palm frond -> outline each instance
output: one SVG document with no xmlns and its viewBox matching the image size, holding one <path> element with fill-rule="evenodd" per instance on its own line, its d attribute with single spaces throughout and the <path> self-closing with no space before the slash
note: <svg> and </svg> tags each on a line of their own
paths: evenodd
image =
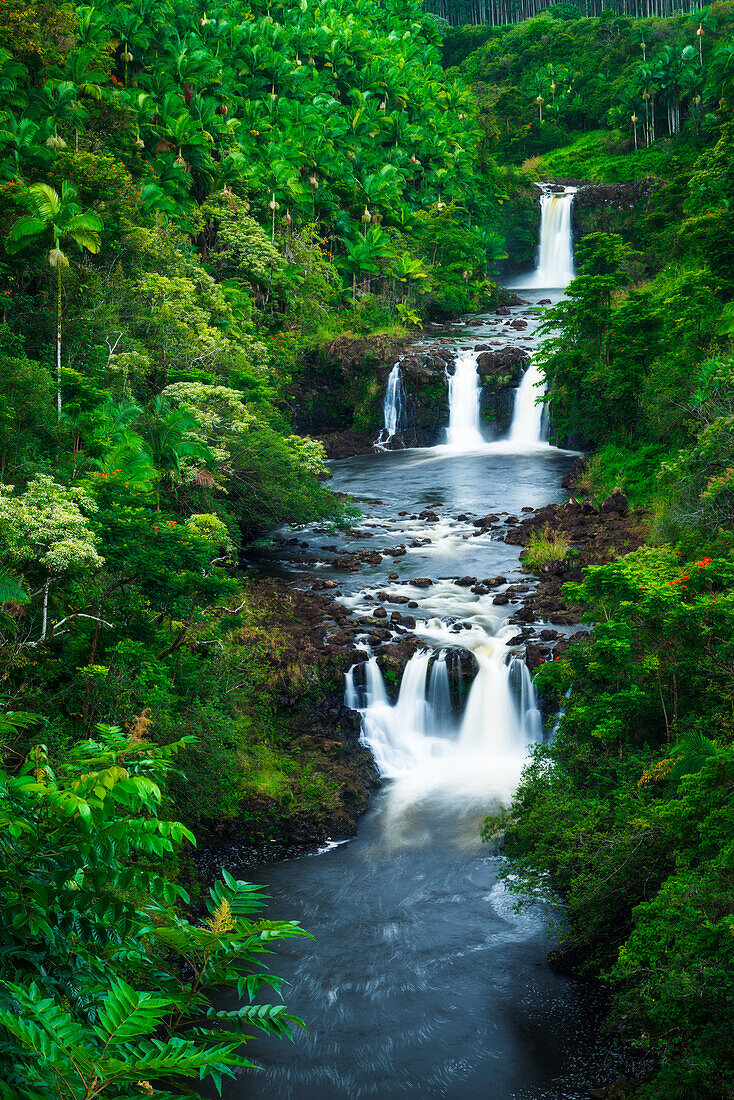
<svg viewBox="0 0 734 1100">
<path fill-rule="evenodd" d="M 101 239 L 100 234 L 94 231 L 80 228 L 70 232 L 68 234 L 81 249 L 85 248 L 90 252 L 95 254 L 99 252 L 101 248 Z"/>
<path fill-rule="evenodd" d="M 31 185 L 28 191 L 28 199 L 38 215 L 48 221 L 53 220 L 59 213 L 61 209 L 61 198 L 56 190 L 46 184 L 38 183 Z"/>
<path fill-rule="evenodd" d="M 20 251 L 31 243 L 40 239 L 46 230 L 46 224 L 40 217 L 26 216 L 17 221 L 11 228 L 6 239 L 6 250 L 11 255 Z"/>
<path fill-rule="evenodd" d="M 28 602 L 29 596 L 23 587 L 22 582 L 11 573 L 5 570 L 0 570 L 0 605 L 12 603 L 23 604 Z"/>
</svg>

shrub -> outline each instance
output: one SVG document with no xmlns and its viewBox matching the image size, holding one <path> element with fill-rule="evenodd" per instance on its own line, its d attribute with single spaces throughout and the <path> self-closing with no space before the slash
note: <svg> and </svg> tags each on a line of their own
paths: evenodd
<svg viewBox="0 0 734 1100">
<path fill-rule="evenodd" d="M 571 550 L 570 542 L 561 532 L 551 531 L 546 524 L 542 532 L 535 532 L 531 535 L 527 545 L 521 556 L 522 563 L 527 568 L 538 571 L 546 564 L 565 561 L 569 557 Z"/>
</svg>

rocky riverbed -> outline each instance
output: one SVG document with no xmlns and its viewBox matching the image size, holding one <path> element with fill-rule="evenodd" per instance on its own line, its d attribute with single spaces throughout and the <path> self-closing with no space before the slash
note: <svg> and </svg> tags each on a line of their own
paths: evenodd
<svg viewBox="0 0 734 1100">
<path fill-rule="evenodd" d="M 265 797 L 247 805 L 247 843 L 260 858 L 352 836 L 380 781 L 371 752 L 360 740 L 360 717 L 344 703 L 344 675 L 350 667 L 374 654 L 394 700 L 407 663 L 425 644 L 415 632 L 419 603 L 413 596 L 417 590 L 425 594 L 449 581 L 469 596 L 487 597 L 494 606 L 509 610 L 508 623 L 517 628 L 508 645 L 532 670 L 589 635 L 580 622 L 578 610 L 560 593 L 564 582 L 579 579 L 587 566 L 604 562 L 644 543 L 646 516 L 630 511 L 623 494 L 615 493 L 599 506 L 573 497 L 562 503 L 523 508 L 518 513 L 448 514 L 439 502 L 402 518 L 414 530 L 414 538 L 389 545 L 375 533 L 359 528 L 345 532 L 350 548 L 331 542 L 307 542 L 295 536 L 281 538 L 258 567 L 267 569 L 270 558 L 288 562 L 295 571 L 293 577 L 261 577 L 258 581 L 260 597 L 273 609 L 272 626 L 283 641 L 271 669 L 281 686 L 273 696 L 302 765 L 326 775 L 338 792 L 336 803 L 320 814 L 293 814 L 273 848 L 267 838 L 273 810 Z M 566 561 L 548 563 L 535 573 L 522 569 L 489 577 L 472 575 L 403 577 L 391 567 L 420 547 L 431 547 L 431 537 L 418 532 L 436 525 L 459 526 L 467 539 L 489 538 L 513 546 L 525 546 L 536 531 L 564 537 L 573 552 Z M 460 645 L 465 622 L 454 622 L 456 641 L 447 670 L 452 689 L 471 682 L 477 671 L 475 654 Z M 241 821 L 214 822 L 214 830 L 224 843 L 243 839 Z M 344 603 L 345 579 L 359 573 L 363 586 L 360 604 L 349 607 Z M 320 692 L 303 692 L 293 671 L 306 666 L 315 673 Z M 331 567 L 344 575 L 342 582 L 322 574 Z M 378 575 L 372 585 L 368 579 L 372 570 Z"/>
</svg>

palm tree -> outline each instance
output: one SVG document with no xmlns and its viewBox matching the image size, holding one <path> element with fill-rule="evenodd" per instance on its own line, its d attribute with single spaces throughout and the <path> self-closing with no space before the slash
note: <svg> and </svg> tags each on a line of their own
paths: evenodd
<svg viewBox="0 0 734 1100">
<path fill-rule="evenodd" d="M 150 415 L 145 434 L 146 442 L 153 462 L 164 484 L 173 490 L 183 482 L 183 463 L 185 459 L 201 462 L 212 462 L 215 456 L 201 438 L 199 423 L 186 408 L 176 408 L 160 393 L 154 398 L 149 411 Z M 158 509 L 161 504 L 158 496 Z"/>
<path fill-rule="evenodd" d="M 44 242 L 52 244 L 48 256 L 49 265 L 56 271 L 57 283 L 56 295 L 57 301 L 56 358 L 57 378 L 57 413 L 61 416 L 61 348 L 62 326 L 62 272 L 70 263 L 62 247 L 69 242 L 76 244 L 82 252 L 85 248 L 92 253 L 100 252 L 102 223 L 101 219 L 91 211 L 83 211 L 77 201 L 77 190 L 65 180 L 60 194 L 50 186 L 40 183 L 30 186 L 27 195 L 27 202 L 33 213 L 20 219 L 11 227 L 6 243 L 7 253 L 14 254 Z"/>
<path fill-rule="evenodd" d="M 734 46 L 730 44 L 724 44 L 718 48 L 713 57 L 710 73 L 710 80 L 711 86 L 710 93 L 713 98 L 717 99 L 722 98 L 728 104 L 734 96 Z"/>
<path fill-rule="evenodd" d="M 21 179 L 23 174 L 23 161 L 34 160 L 43 164 L 53 158 L 53 152 L 44 144 L 46 132 L 32 119 L 25 117 L 18 118 L 11 112 L 0 116 L 0 147 L 9 154 L 0 163 L 3 178 Z"/>
</svg>

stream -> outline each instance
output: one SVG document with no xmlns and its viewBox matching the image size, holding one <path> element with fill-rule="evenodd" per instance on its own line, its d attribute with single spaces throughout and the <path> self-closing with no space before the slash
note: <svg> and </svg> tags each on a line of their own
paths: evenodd
<svg viewBox="0 0 734 1100">
<path fill-rule="evenodd" d="M 550 971 L 546 962 L 553 916 L 537 904 L 518 913 L 500 876 L 502 857 L 479 841 L 481 819 L 510 799 L 532 742 L 543 736 L 531 679 L 513 644 L 512 604 L 495 603 L 497 588 L 480 583 L 503 576 L 509 584 L 526 585 L 517 547 L 503 543 L 498 528 L 477 528 L 473 520 L 491 513 L 513 515 L 563 498 L 561 482 L 574 457 L 545 442 L 537 367 L 531 362 L 516 392 L 513 423 L 505 439 L 489 440 L 481 420 L 476 344 L 535 346 L 539 299 L 558 301 L 570 275 L 570 196 L 543 203 L 543 228 L 539 260 L 554 291 L 533 286 L 529 277 L 520 293 L 528 304 L 511 308 L 510 316 L 488 315 L 446 337 L 457 353 L 449 384 L 450 412 L 445 444 L 425 449 L 388 449 L 406 408 L 404 386 L 396 363 L 385 394 L 385 423 L 377 443 L 387 449 L 332 463 L 333 489 L 350 494 L 363 512 L 354 538 L 299 531 L 315 574 L 338 582 L 339 599 L 355 613 L 368 617 L 379 607 L 407 613 L 422 647 L 406 664 L 400 686 L 385 683 L 366 636 L 345 684 L 346 703 L 362 715 L 362 737 L 373 751 L 384 782 L 355 839 L 243 874 L 267 885 L 271 917 L 297 919 L 313 937 L 278 946 L 272 968 L 290 981 L 283 999 L 309 1026 L 290 1043 L 255 1038 L 248 1046 L 249 1056 L 267 1067 L 225 1086 L 224 1097 L 284 1100 L 409 1096 L 494 1100 L 575 1100 L 599 1083 L 595 992 Z M 406 552 L 352 572 L 339 569 L 339 558 L 323 557 L 324 542 L 348 550 L 404 545 Z M 473 654 L 476 672 L 459 693 L 447 669 L 459 649 Z M 507 326 L 518 315 L 528 324 L 520 333 Z M 560 273 L 547 273 L 555 255 Z"/>
</svg>

